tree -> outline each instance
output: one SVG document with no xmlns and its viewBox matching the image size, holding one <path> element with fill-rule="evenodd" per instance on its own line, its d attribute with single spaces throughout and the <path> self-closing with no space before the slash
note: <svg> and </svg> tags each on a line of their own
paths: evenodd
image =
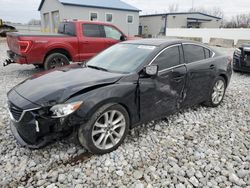
<svg viewBox="0 0 250 188">
<path fill-rule="evenodd" d="M 168 8 L 168 12 L 171 13 L 178 12 L 179 8 L 179 5 L 177 4 L 170 4 Z"/>
<path fill-rule="evenodd" d="M 235 16 L 232 17 L 230 21 L 227 21 L 224 25 L 225 28 L 250 28 L 250 13 L 248 14 L 239 14 Z"/>
<path fill-rule="evenodd" d="M 189 12 L 199 12 L 207 14 L 214 16 L 219 17 L 223 19 L 224 17 L 224 13 L 222 9 L 218 7 L 214 7 L 210 9 L 206 9 L 202 7 L 196 7 L 189 9 Z"/>
<path fill-rule="evenodd" d="M 41 20 L 31 19 L 28 23 L 28 25 L 41 25 Z"/>
</svg>

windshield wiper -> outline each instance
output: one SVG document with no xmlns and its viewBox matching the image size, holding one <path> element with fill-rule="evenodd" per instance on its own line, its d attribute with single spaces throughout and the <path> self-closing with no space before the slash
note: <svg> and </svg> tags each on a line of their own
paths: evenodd
<svg viewBox="0 0 250 188">
<path fill-rule="evenodd" d="M 100 67 L 91 65 L 87 65 L 87 67 L 89 67 L 95 69 L 104 71 L 109 72 L 107 69 Z"/>
</svg>

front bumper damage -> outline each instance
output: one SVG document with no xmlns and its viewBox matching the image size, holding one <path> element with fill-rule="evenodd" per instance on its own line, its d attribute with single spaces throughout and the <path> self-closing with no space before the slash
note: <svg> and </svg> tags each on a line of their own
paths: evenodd
<svg viewBox="0 0 250 188">
<path fill-rule="evenodd" d="M 69 116 L 64 118 L 52 118 L 49 113 L 49 107 L 43 107 L 33 104 L 28 100 L 23 98 L 14 91 L 12 91 L 8 96 L 9 101 L 8 102 L 8 109 L 11 120 L 10 128 L 14 136 L 20 145 L 35 149 L 41 148 L 54 141 L 62 138 L 71 134 L 76 126 L 76 122 L 73 116 Z M 14 104 L 11 102 L 14 97 L 18 104 Z"/>
<path fill-rule="evenodd" d="M 73 126 L 70 126 L 68 121 L 67 118 L 62 119 L 55 119 L 41 115 L 38 114 L 45 110 L 44 109 L 26 110 L 25 109 L 24 114 L 20 119 L 21 120 L 16 120 L 13 116 L 11 110 L 14 107 L 10 107 L 9 113 L 12 121 L 10 126 L 13 134 L 19 143 L 23 146 L 28 146 L 26 147 L 37 149 L 35 148 L 40 148 L 55 140 L 59 139 L 71 133 L 72 127 Z"/>
</svg>

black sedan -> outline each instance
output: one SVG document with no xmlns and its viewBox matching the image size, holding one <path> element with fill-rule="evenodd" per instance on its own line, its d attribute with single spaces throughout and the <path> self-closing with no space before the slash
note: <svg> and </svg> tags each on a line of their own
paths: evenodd
<svg viewBox="0 0 250 188">
<path fill-rule="evenodd" d="M 243 45 L 239 48 L 236 49 L 234 53 L 233 60 L 233 70 L 237 72 L 237 71 L 246 72 L 250 72 L 250 44 L 245 44 Z"/>
<path fill-rule="evenodd" d="M 40 148 L 55 140 L 71 134 L 76 135 L 81 145 L 91 152 L 97 154 L 102 154 L 113 151 L 122 143 L 130 129 L 140 124 L 172 114 L 180 110 L 200 103 L 213 107 L 218 106 L 222 101 L 232 73 L 231 64 L 232 60 L 228 57 L 221 54 L 202 44 L 188 41 L 177 40 L 146 39 L 124 42 L 111 47 L 84 64 L 76 64 L 33 76 L 13 88 L 8 94 L 9 113 L 12 120 L 11 129 L 15 137 L 21 145 L 33 148 Z"/>
</svg>

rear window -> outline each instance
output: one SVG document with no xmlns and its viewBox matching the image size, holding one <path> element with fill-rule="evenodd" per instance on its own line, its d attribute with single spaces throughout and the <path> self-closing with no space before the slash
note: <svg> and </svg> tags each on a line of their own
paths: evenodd
<svg viewBox="0 0 250 188">
<path fill-rule="evenodd" d="M 75 24 L 72 22 L 63 22 L 59 24 L 58 31 L 59 34 L 63 34 L 72 36 L 76 36 L 76 31 Z"/>
</svg>

